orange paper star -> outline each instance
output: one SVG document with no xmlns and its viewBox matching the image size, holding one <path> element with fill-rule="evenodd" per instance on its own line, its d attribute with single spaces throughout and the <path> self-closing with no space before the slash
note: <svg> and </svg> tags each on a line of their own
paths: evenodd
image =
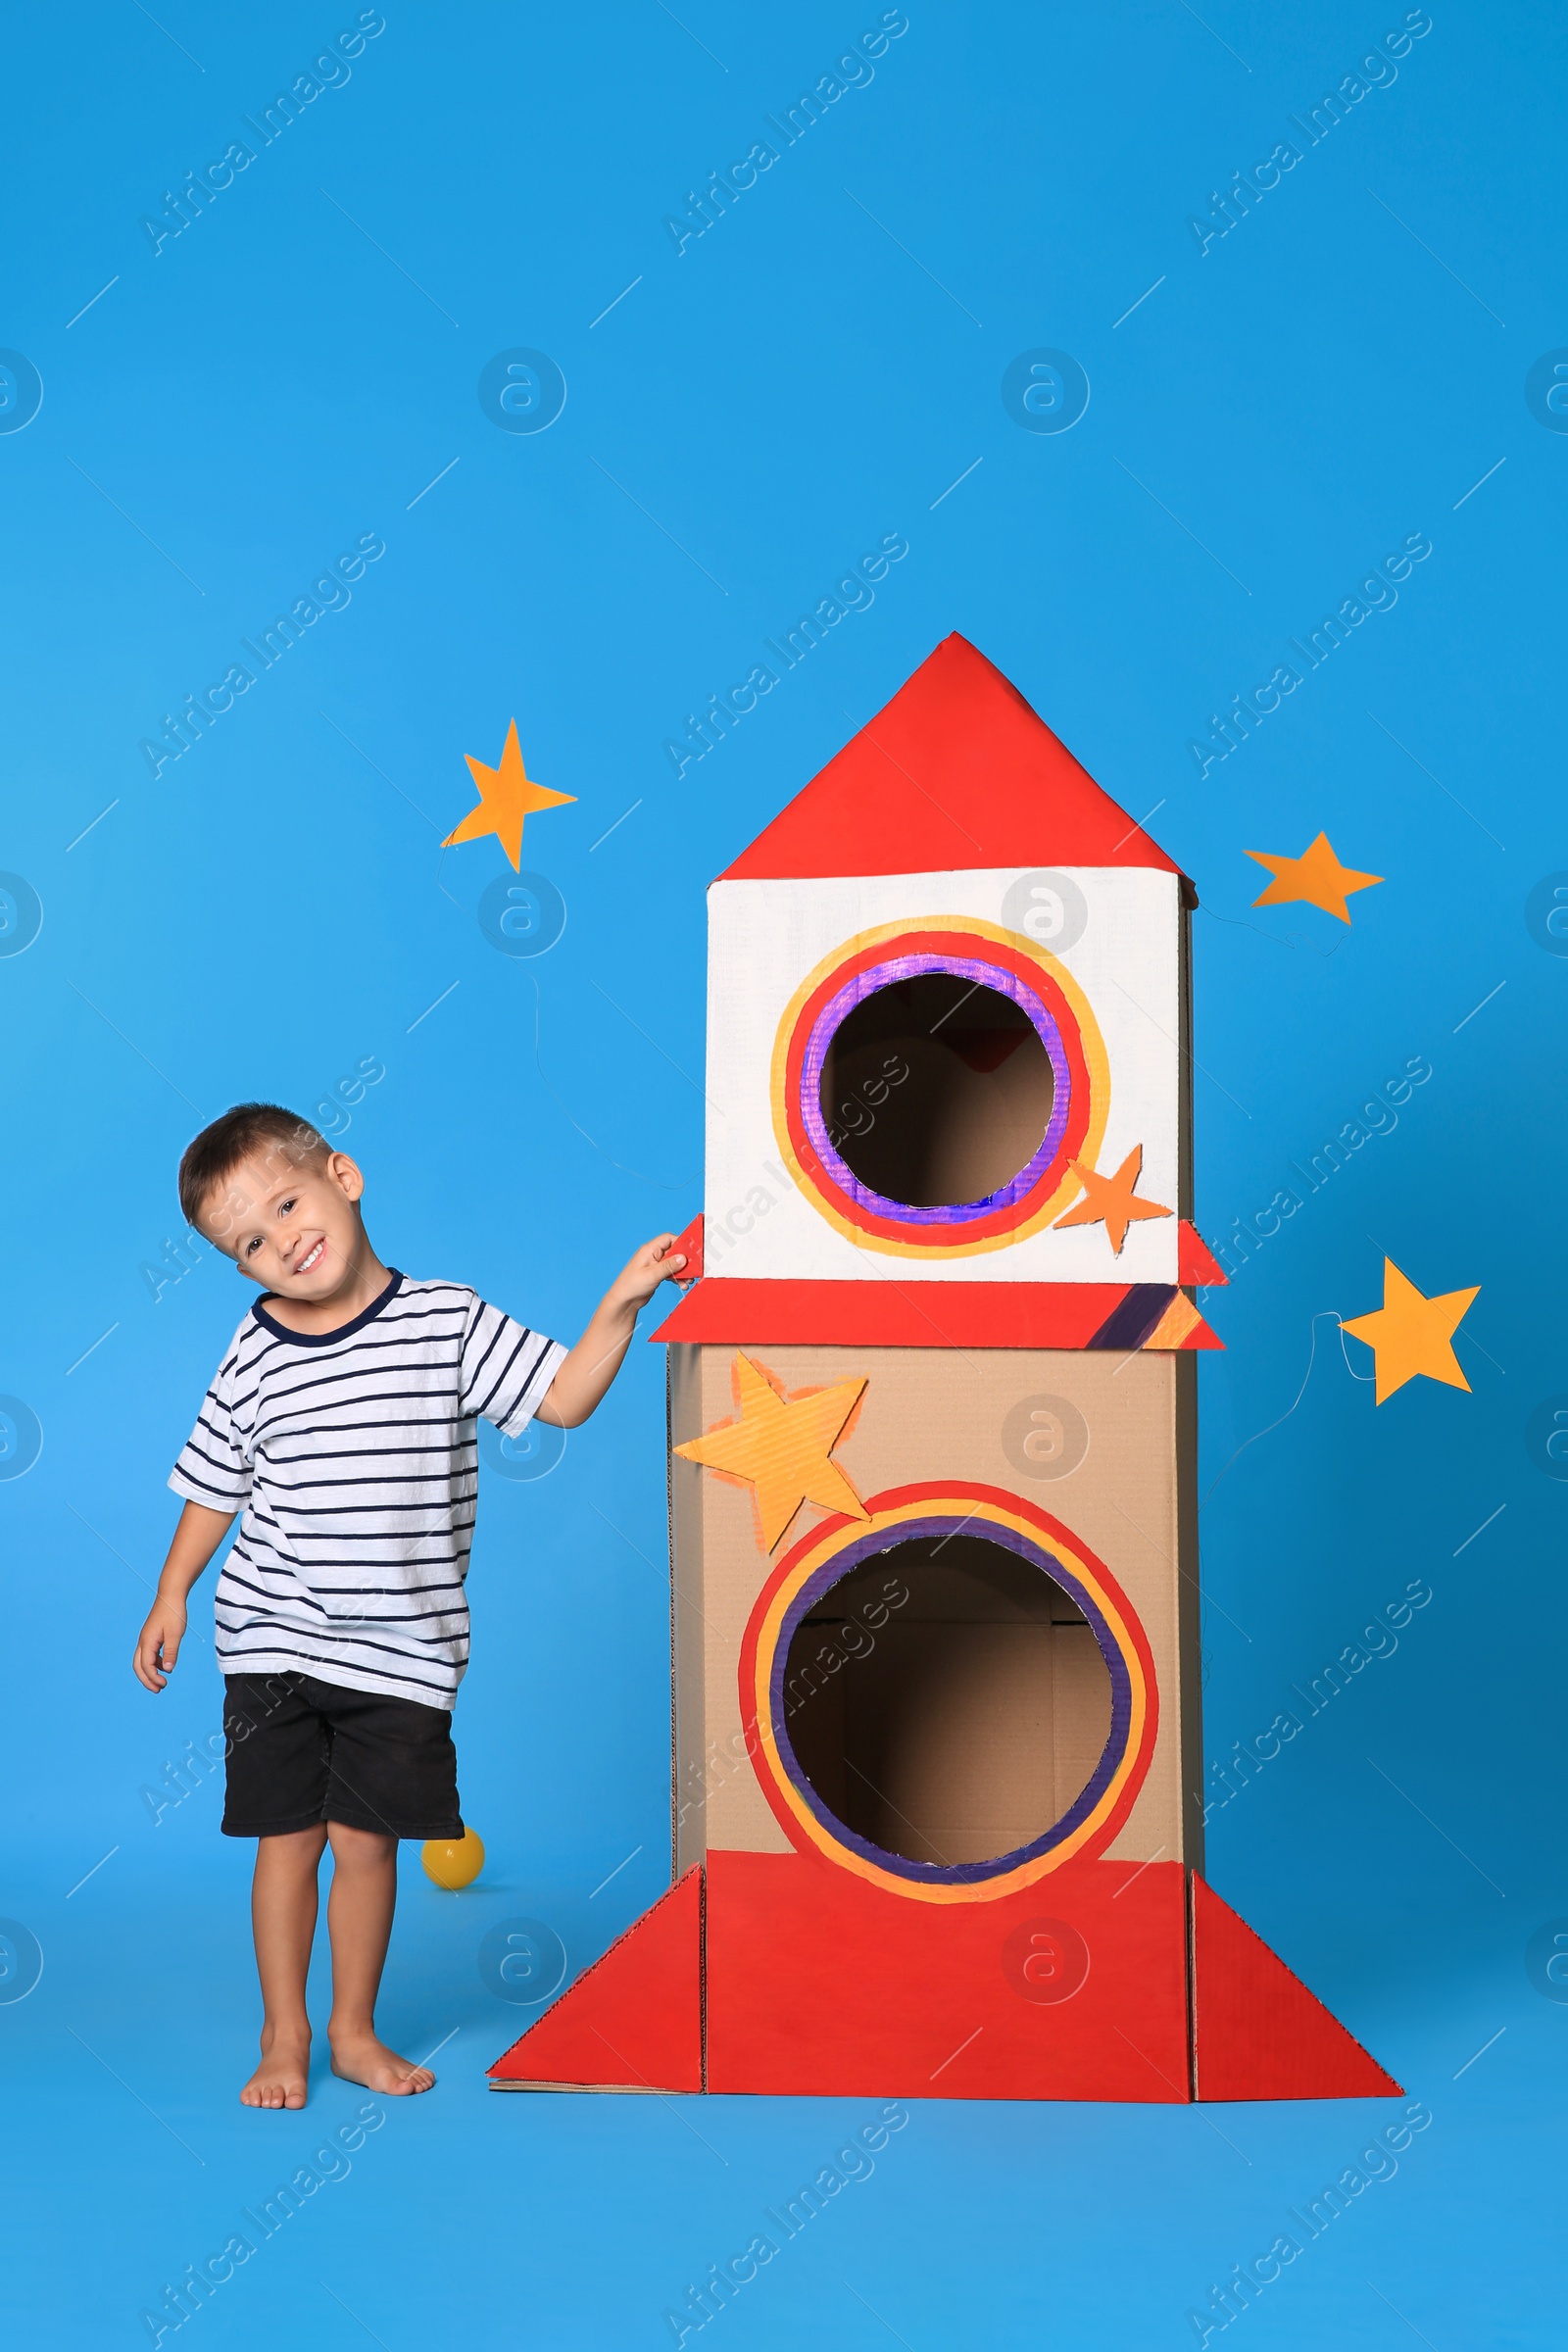
<svg viewBox="0 0 1568 2352">
<path fill-rule="evenodd" d="M 740 1353 L 735 1362 L 741 1419 L 674 1448 L 681 1456 L 755 1485 L 764 1549 L 771 1552 L 804 1501 L 864 1521 L 869 1515 L 845 1473 L 828 1457 L 867 1384 L 863 1378 L 844 1381 L 824 1390 L 786 1399 L 761 1368 Z"/>
<path fill-rule="evenodd" d="M 1375 1359 L 1375 1402 L 1379 1404 L 1418 1374 L 1469 1392 L 1470 1385 L 1459 1366 L 1450 1340 L 1478 1293 L 1479 1286 L 1426 1298 L 1388 1257 L 1384 1257 L 1384 1306 L 1343 1324 L 1343 1330 L 1373 1348 Z"/>
<path fill-rule="evenodd" d="M 1103 1221 L 1113 1251 L 1120 1255 L 1129 1224 L 1133 1221 L 1170 1216 L 1171 1209 L 1134 1197 L 1141 1173 L 1143 1146 L 1135 1147 L 1112 1177 L 1101 1175 L 1075 1161 L 1068 1163 L 1084 1187 L 1085 1199 L 1054 1221 L 1056 1228 Z"/>
<path fill-rule="evenodd" d="M 511 723 L 499 766 L 493 769 L 470 756 L 465 756 L 481 798 L 479 803 L 446 839 L 443 848 L 496 835 L 514 869 L 519 869 L 524 819 L 527 813 L 570 803 L 577 797 L 543 787 L 526 776 L 514 718 Z"/>
<path fill-rule="evenodd" d="M 1349 924 L 1347 897 L 1383 881 L 1383 877 L 1348 868 L 1340 862 L 1322 831 L 1299 858 L 1249 851 L 1245 854 L 1267 868 L 1273 877 L 1252 906 L 1306 902 Z"/>
</svg>

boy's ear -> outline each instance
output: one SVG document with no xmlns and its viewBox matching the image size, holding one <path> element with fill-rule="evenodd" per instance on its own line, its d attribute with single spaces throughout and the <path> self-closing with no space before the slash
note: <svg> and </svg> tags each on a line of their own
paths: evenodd
<svg viewBox="0 0 1568 2352">
<path fill-rule="evenodd" d="M 357 1202 L 363 1196 L 365 1185 L 364 1175 L 356 1162 L 347 1153 L 335 1152 L 330 1154 L 327 1164 L 327 1173 L 330 1180 L 336 1184 L 350 1201 Z"/>
</svg>

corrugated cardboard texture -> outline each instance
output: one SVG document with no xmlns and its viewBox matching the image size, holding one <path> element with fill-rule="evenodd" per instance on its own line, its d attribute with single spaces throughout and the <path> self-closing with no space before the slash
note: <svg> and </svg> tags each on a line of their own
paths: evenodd
<svg viewBox="0 0 1568 2352">
<path fill-rule="evenodd" d="M 1177 1415 L 1177 1454 L 1181 1469 L 1178 1488 L 1178 1558 L 1184 1571 L 1178 1585 L 1180 1686 L 1185 1697 L 1181 1720 L 1180 1766 L 1184 1823 L 1183 1858 L 1198 1872 L 1204 1868 L 1203 1789 L 1205 1781 L 1200 1699 L 1202 1678 L 1199 1570 L 1198 1424 L 1198 1372 L 1195 1357 L 1181 1353 L 1173 1358 Z"/>
<path fill-rule="evenodd" d="M 755 1780 L 740 1733 L 739 1703 L 733 1694 L 720 1736 L 729 1743 L 720 1754 L 709 1741 L 706 1683 L 713 1669 L 708 1654 L 711 1640 L 705 1593 L 705 1555 L 713 1545 L 705 1533 L 706 1487 L 720 1484 L 696 1464 L 677 1458 L 671 1449 L 669 1465 L 673 1726 L 672 1872 L 678 1879 L 711 1844 L 708 1810 L 712 1791 L 739 1779 L 750 1787 L 753 1833 L 740 1840 L 754 1850 L 783 1851 L 789 1848 Z M 679 1344 L 668 1347 L 668 1416 L 670 1448 L 735 1412 L 726 1375 L 732 1351 L 724 1349 L 727 1407 L 705 1413 L 701 1386 L 703 1349 Z"/>
<path fill-rule="evenodd" d="M 1106 1564 L 1141 1619 L 1154 1657 L 1161 1720 L 1149 1777 L 1109 1853 L 1127 1860 L 1198 1860 L 1182 1821 L 1184 1725 L 1190 1765 L 1197 1752 L 1196 1585 L 1179 1576 L 1178 1457 L 1192 1440 L 1191 1404 L 1178 1413 L 1178 1388 L 1193 1368 L 1172 1355 L 1013 1350 L 921 1351 L 783 1347 L 754 1351 L 790 1395 L 863 1374 L 868 1383 L 858 1419 L 834 1454 L 862 1496 L 917 1482 L 976 1482 L 1007 1490 L 1055 1516 Z M 906 1728 L 900 1786 L 929 1811 L 918 1832 L 971 1842 L 1004 1835 L 1065 1785 L 1093 1738 L 1095 1677 L 1072 1667 L 1073 1626 L 1051 1622 L 1050 1605 L 1031 1622 L 966 1609 L 961 1622 L 899 1611 L 836 1679 L 865 1678 L 841 1703 L 854 1719 L 886 1722 L 895 1681 L 937 1681 L 936 1664 L 962 1659 L 941 1682 L 951 1720 L 934 1728 L 933 1752 L 948 1759 L 953 1786 L 943 1789 Z M 771 1557 L 760 1550 L 751 1490 L 677 1460 L 670 1485 L 674 1562 L 677 1868 L 715 1848 L 768 1853 L 791 1850 L 746 1757 L 736 1676 L 741 1642 L 753 1605 L 775 1561 L 823 1515 L 806 1505 Z M 1063 1399 L 1081 1415 L 1090 1439 L 1084 1458 L 1067 1477 L 1026 1476 L 1004 1443 L 1004 1426 L 1014 1405 L 1039 1396 Z M 677 1445 L 734 1417 L 731 1347 L 671 1348 L 671 1437 Z M 960 1771 L 951 1759 L 989 1713 L 995 1721 Z M 914 1714 L 906 1688 L 896 1710 L 907 1728 Z"/>
</svg>

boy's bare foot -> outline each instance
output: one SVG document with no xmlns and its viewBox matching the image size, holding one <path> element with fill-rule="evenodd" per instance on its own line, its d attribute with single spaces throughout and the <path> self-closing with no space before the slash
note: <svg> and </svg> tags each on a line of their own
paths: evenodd
<svg viewBox="0 0 1568 2352">
<path fill-rule="evenodd" d="M 276 2109 L 300 2109 L 307 2103 L 309 2062 L 311 2038 L 308 2030 L 300 2034 L 264 2033 L 262 2060 L 240 2094 L 241 2102 L 254 2107 Z"/>
<path fill-rule="evenodd" d="M 337 2036 L 331 2040 L 331 2068 L 336 2075 L 384 2095 L 401 2095 L 424 2092 L 434 2085 L 436 2078 L 428 2067 L 415 2065 L 398 2055 L 371 2034 Z"/>
</svg>

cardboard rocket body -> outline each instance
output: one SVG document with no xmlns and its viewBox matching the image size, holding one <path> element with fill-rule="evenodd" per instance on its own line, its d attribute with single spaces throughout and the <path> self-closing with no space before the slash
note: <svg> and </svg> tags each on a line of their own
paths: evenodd
<svg viewBox="0 0 1568 2352">
<path fill-rule="evenodd" d="M 711 889 L 704 1272 L 656 1336 L 669 1347 L 674 1886 L 490 2071 L 497 2086 L 1157 2100 L 1375 2094 L 1398 2087 L 1202 1881 L 1195 1349 L 1217 1345 L 1190 1294 L 1221 1276 L 1192 1225 L 1187 882 L 973 647 L 953 636 Z"/>
</svg>

